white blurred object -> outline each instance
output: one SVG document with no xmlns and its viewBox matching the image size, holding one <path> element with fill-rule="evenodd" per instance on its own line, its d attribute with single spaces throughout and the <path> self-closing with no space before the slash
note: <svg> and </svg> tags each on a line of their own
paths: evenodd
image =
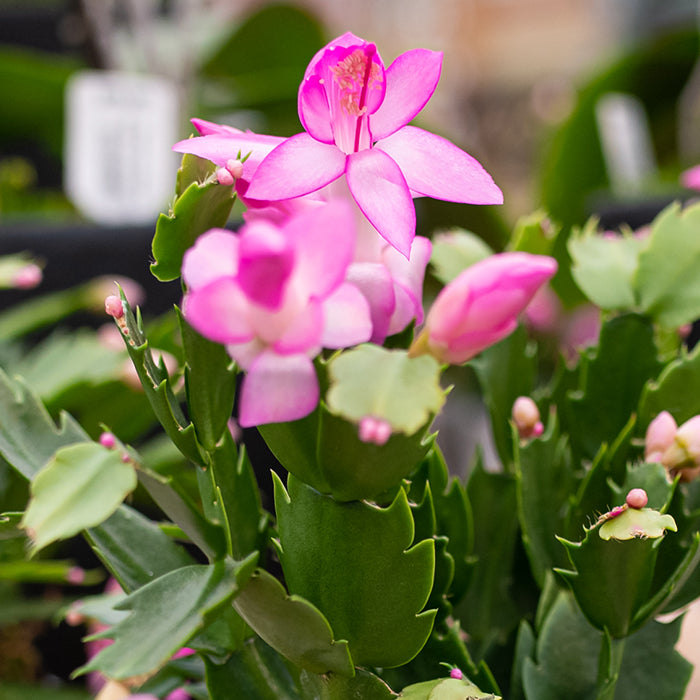
<svg viewBox="0 0 700 700">
<path fill-rule="evenodd" d="M 153 223 L 172 193 L 173 177 L 177 161 L 170 148 L 178 136 L 178 98 L 176 86 L 168 78 L 111 71 L 85 71 L 73 75 L 66 89 L 65 183 L 68 196 L 84 215 L 99 223 L 112 225 Z"/>
<path fill-rule="evenodd" d="M 645 185 L 655 177 L 657 170 L 646 113 L 640 100 L 632 95 L 612 92 L 604 95 L 596 102 L 595 113 L 605 163 L 612 190 L 617 195 L 629 196 L 641 193 Z"/>
</svg>

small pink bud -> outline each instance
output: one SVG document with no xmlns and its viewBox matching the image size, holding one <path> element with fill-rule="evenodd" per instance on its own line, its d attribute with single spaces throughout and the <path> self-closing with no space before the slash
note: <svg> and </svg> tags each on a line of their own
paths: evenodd
<svg viewBox="0 0 700 700">
<path fill-rule="evenodd" d="M 700 190 L 700 166 L 697 165 L 681 173 L 680 180 L 682 186 L 691 189 Z"/>
<path fill-rule="evenodd" d="M 462 680 L 463 679 L 463 675 L 462 671 L 458 668 L 452 668 L 450 671 L 450 677 L 454 679 Z"/>
<path fill-rule="evenodd" d="M 629 507 L 635 509 L 642 509 L 648 504 L 648 497 L 646 491 L 640 488 L 635 488 L 630 490 L 626 497 L 626 502 Z"/>
<path fill-rule="evenodd" d="M 132 461 L 131 458 L 129 454 L 125 452 L 121 456 L 121 461 L 126 464 Z"/>
<path fill-rule="evenodd" d="M 389 439 L 392 432 L 391 425 L 385 420 L 370 416 L 366 416 L 360 420 L 359 427 L 359 436 L 360 440 L 366 443 L 372 443 L 380 446 L 385 444 Z"/>
<path fill-rule="evenodd" d="M 673 474 L 680 472 L 683 480 L 687 481 L 696 477 L 700 472 L 700 415 L 696 415 L 684 423 L 677 429 L 672 443 L 664 452 L 661 460 L 664 465 Z"/>
<path fill-rule="evenodd" d="M 120 319 L 124 316 L 124 312 L 123 305 L 121 300 L 118 296 L 114 295 L 109 295 L 105 300 L 105 309 L 106 313 L 116 319 Z"/>
<path fill-rule="evenodd" d="M 537 437 L 544 432 L 544 427 L 540 420 L 540 415 L 538 407 L 530 397 L 524 396 L 520 396 L 515 401 L 512 408 L 512 418 L 515 425 L 521 438 Z"/>
<path fill-rule="evenodd" d="M 217 182 L 221 185 L 228 186 L 232 186 L 235 180 L 233 175 L 225 168 L 217 168 L 216 173 Z"/>
<path fill-rule="evenodd" d="M 516 329 L 519 316 L 543 284 L 553 276 L 557 269 L 557 263 L 552 257 L 516 252 L 509 252 L 494 255 L 471 265 L 441 290 L 429 311 L 422 331 L 409 350 L 409 355 L 431 354 L 440 362 L 454 364 L 464 363 L 485 349 L 506 337 Z"/>
<path fill-rule="evenodd" d="M 41 268 L 34 263 L 30 263 L 16 271 L 12 279 L 12 285 L 18 289 L 32 289 L 38 286 L 41 282 L 43 278 L 43 274 Z"/>
<path fill-rule="evenodd" d="M 232 176 L 236 180 L 242 177 L 243 173 L 243 164 L 240 160 L 236 159 L 229 159 L 226 164 L 226 169 Z"/>
<path fill-rule="evenodd" d="M 67 612 L 64 619 L 66 623 L 70 626 L 77 626 L 84 623 L 86 621 L 84 616 L 79 610 L 72 606 Z"/>
<path fill-rule="evenodd" d="M 655 419 L 649 424 L 645 437 L 645 460 L 648 462 L 659 461 L 658 459 L 652 459 L 652 457 L 658 458 L 659 453 L 662 454 L 673 444 L 677 429 L 677 424 L 673 417 L 666 410 L 657 415 Z"/>
<path fill-rule="evenodd" d="M 112 433 L 108 432 L 103 432 L 99 438 L 99 443 L 103 446 L 109 449 L 113 449 L 116 443 L 116 438 Z"/>
<path fill-rule="evenodd" d="M 82 568 L 78 567 L 70 567 L 66 574 L 66 580 L 67 582 L 75 585 L 79 585 L 83 583 L 85 579 L 85 572 Z"/>
<path fill-rule="evenodd" d="M 692 324 L 684 324 L 677 329 L 678 334 L 681 340 L 685 340 L 691 333 L 693 328 Z"/>
</svg>

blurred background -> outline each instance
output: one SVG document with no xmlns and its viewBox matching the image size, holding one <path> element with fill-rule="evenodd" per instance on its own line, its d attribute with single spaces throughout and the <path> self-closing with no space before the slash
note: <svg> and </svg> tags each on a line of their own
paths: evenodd
<svg viewBox="0 0 700 700">
<path fill-rule="evenodd" d="M 194 132 L 188 120 L 194 116 L 262 133 L 290 135 L 300 131 L 296 107 L 297 88 L 310 57 L 329 40 L 348 30 L 376 43 L 387 66 L 400 53 L 419 46 L 444 52 L 443 72 L 436 93 L 416 121 L 460 145 L 484 165 L 504 192 L 503 207 L 479 207 L 417 200 L 419 233 L 458 226 L 475 232 L 498 251 L 519 218 L 541 208 L 565 231 L 556 244 L 565 246 L 566 231 L 597 215 L 603 227 L 642 226 L 671 201 L 692 196 L 678 181 L 682 171 L 700 162 L 700 83 L 697 0 L 315 0 L 280 4 L 254 0 L 0 0 L 0 368 L 25 376 L 54 415 L 65 407 L 94 435 L 99 434 L 98 416 L 126 441 L 152 439 L 153 417 L 105 331 L 60 335 L 55 323 L 95 329 L 102 323 L 103 282 L 126 277 L 131 301 L 142 304 L 154 321 L 148 331 L 153 345 L 176 356 L 178 349 L 168 345 L 171 327 L 156 317 L 180 299 L 180 283 L 157 284 L 147 268 L 155 222 L 172 197 L 178 160 L 169 147 Z M 79 634 L 46 625 L 46 619 L 80 591 L 62 588 L 60 595 L 42 580 L 38 589 L 22 587 L 0 566 L 0 681 L 66 677 L 80 661 Z M 27 497 L 0 462 L 0 513 Z M 173 459 L 154 438 L 141 449 L 155 460 Z M 47 604 L 39 612 L 20 605 L 28 590 Z M 564 304 L 576 304 L 576 294 L 562 282 L 557 290 Z M 95 565 L 86 551 L 69 554 L 83 567 Z M 0 547 L 0 565 L 17 553 Z M 448 460 L 458 473 L 467 467 L 456 457 Z M 5 695 L 0 683 L 0 700 L 43 695 Z"/>
</svg>

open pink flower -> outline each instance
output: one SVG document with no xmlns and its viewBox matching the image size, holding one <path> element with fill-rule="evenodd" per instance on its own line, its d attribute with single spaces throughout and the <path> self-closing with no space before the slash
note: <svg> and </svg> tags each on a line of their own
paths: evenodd
<svg viewBox="0 0 700 700">
<path fill-rule="evenodd" d="M 273 145 L 272 137 L 230 132 L 213 133 L 175 144 L 174 150 L 198 154 L 220 164 L 252 150 L 256 157 L 242 177 L 248 183 L 245 198 L 269 202 L 292 199 L 314 193 L 344 176 L 351 194 L 366 217 L 386 241 L 408 258 L 415 233 L 415 210 L 412 197 L 427 196 L 450 201 L 478 204 L 502 204 L 502 193 L 478 161 L 445 139 L 407 124 L 417 115 L 433 94 L 441 73 L 442 53 L 418 48 L 402 54 L 386 70 L 375 45 L 347 32 L 319 51 L 308 66 L 298 96 L 299 117 L 306 131 Z"/>
<path fill-rule="evenodd" d="M 415 355 L 429 353 L 442 362 L 461 364 L 507 336 L 517 327 L 518 317 L 542 285 L 553 276 L 557 269 L 557 262 L 551 257 L 516 252 L 498 254 L 477 262 L 462 272 L 439 293 L 428 314 L 424 328 L 412 346 L 411 353 Z"/>
<path fill-rule="evenodd" d="M 237 234 L 217 228 L 205 233 L 185 255 L 183 263 L 183 278 L 188 287 L 184 303 L 185 317 L 192 326 L 207 338 L 225 344 L 229 353 L 247 373 L 241 395 L 239 422 L 243 426 L 294 420 L 310 413 L 319 401 L 319 387 L 312 359 L 323 347 L 340 348 L 367 341 L 372 333 L 368 304 L 357 288 L 345 281 L 346 271 L 352 259 L 355 240 L 354 217 L 348 205 L 342 201 L 329 203 L 291 218 L 282 226 L 259 220 L 246 224 Z"/>
</svg>

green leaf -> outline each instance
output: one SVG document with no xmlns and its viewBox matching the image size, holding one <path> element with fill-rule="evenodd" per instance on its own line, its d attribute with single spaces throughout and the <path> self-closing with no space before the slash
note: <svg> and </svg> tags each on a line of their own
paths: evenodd
<svg viewBox="0 0 700 700">
<path fill-rule="evenodd" d="M 288 595 L 282 584 L 266 571 L 258 569 L 251 577 L 234 602 L 235 609 L 253 630 L 269 645 L 297 666 L 319 674 L 332 672 L 347 676 L 354 675 L 354 667 L 346 641 L 335 641 L 332 629 L 323 614 L 313 605 L 298 595 Z"/>
<path fill-rule="evenodd" d="M 554 566 L 566 564 L 565 554 L 553 535 L 565 533 L 564 512 L 573 489 L 570 451 L 567 436 L 560 436 L 557 418 L 553 416 L 543 437 L 525 441 L 515 449 L 515 472 L 517 481 L 518 511 L 523 540 L 534 578 L 542 589 L 546 573 Z M 517 435 L 514 435 L 514 444 L 517 444 Z"/>
<path fill-rule="evenodd" d="M 582 360 L 581 383 L 579 391 L 569 393 L 561 419 L 567 421 L 575 456 L 579 455 L 592 460 L 603 443 L 611 444 L 625 426 L 636 409 L 643 388 L 648 379 L 657 375 L 660 368 L 653 336 L 653 328 L 648 320 L 636 315 L 616 316 L 604 324 L 601 330 L 600 343 L 596 354 L 586 353 Z M 634 353 L 634 362 L 630 362 L 630 353 Z"/>
<path fill-rule="evenodd" d="M 40 401 L 20 379 L 12 380 L 0 369 L 0 446 L 0 454 L 20 473 L 27 479 L 31 480 L 42 468 L 53 454 L 61 447 L 90 439 L 89 437 L 71 417 L 63 412 L 58 428 Z"/>
<path fill-rule="evenodd" d="M 522 620 L 519 626 L 513 658 L 513 665 L 511 673 L 510 689 L 509 700 L 526 700 L 523 684 L 524 668 L 526 660 L 534 660 L 535 656 L 536 638 L 531 626 L 526 620 Z"/>
<path fill-rule="evenodd" d="M 253 700 L 302 700 L 297 689 L 297 684 L 285 662 L 274 650 L 260 639 L 257 638 L 248 642 L 224 663 L 220 664 L 205 655 L 206 681 L 211 700 L 231 700 L 231 693 L 234 687 L 238 697 Z"/>
<path fill-rule="evenodd" d="M 481 355 L 470 362 L 476 373 L 485 402 L 489 410 L 495 444 L 504 468 L 509 469 L 513 459 L 512 434 L 510 424 L 512 405 L 519 396 L 530 396 L 534 386 L 536 367 L 536 346 L 529 342 L 525 328 L 521 326 L 505 339 L 484 351 Z"/>
<path fill-rule="evenodd" d="M 501 696 L 488 693 L 481 692 L 479 688 L 467 679 L 444 678 L 420 683 L 405 687 L 398 697 L 407 700 L 476 700 L 480 699 L 489 700 L 501 700 Z"/>
<path fill-rule="evenodd" d="M 71 572 L 75 567 L 75 563 L 71 561 L 57 560 L 16 560 L 12 561 L 0 561 L 0 580 L 33 583 L 51 583 L 76 585 L 71 579 Z M 82 580 L 78 581 L 79 585 L 94 585 L 103 581 L 104 577 L 102 570 L 82 571 Z"/>
<path fill-rule="evenodd" d="M 486 472 L 480 460 L 474 468 L 467 484 L 467 494 L 473 509 L 475 566 L 471 584 L 465 597 L 456 609 L 455 617 L 460 619 L 473 645 L 474 653 L 477 658 L 483 658 L 485 650 L 496 640 L 506 637 L 517 625 L 520 617 L 511 592 L 514 551 L 518 529 L 515 478 L 510 474 Z"/>
<path fill-rule="evenodd" d="M 700 317 L 700 278 L 697 273 L 700 262 L 700 237 L 696 234 L 700 223 L 700 204 L 691 205 L 681 212 L 680 204 L 676 203 L 666 208 L 652 223 L 651 234 L 647 245 L 639 256 L 639 268 L 634 281 L 638 292 L 640 308 L 662 326 L 677 328 Z"/>
<path fill-rule="evenodd" d="M 326 402 L 330 411 L 351 421 L 357 422 L 368 416 L 387 421 L 392 426 L 392 432 L 402 432 L 410 436 L 420 429 L 443 405 L 445 396 L 439 382 L 441 367 L 431 356 L 409 357 L 405 351 L 385 349 L 376 345 L 365 344 L 337 355 L 328 364 L 330 387 L 326 395 Z M 356 380 L 362 376 L 362 383 Z"/>
<path fill-rule="evenodd" d="M 132 614 L 112 628 L 98 636 L 111 638 L 115 641 L 75 673 L 81 674 L 98 669 L 109 677 L 119 680 L 151 672 L 159 668 L 195 634 L 215 613 L 238 593 L 254 569 L 257 555 L 253 555 L 241 562 L 227 560 L 211 565 L 197 565 L 181 568 L 164 575 L 141 588 L 114 607 L 119 610 L 129 610 Z"/>
<path fill-rule="evenodd" d="M 47 464 L 33 479 L 31 485 L 32 497 L 22 523 L 32 540 L 32 554 L 52 542 L 70 537 L 87 528 L 95 526 L 107 519 L 136 486 L 137 478 L 133 465 L 123 461 L 121 451 L 108 449 L 96 443 L 80 443 L 59 449 Z"/>
<path fill-rule="evenodd" d="M 561 227 L 550 219 L 544 210 L 540 210 L 519 218 L 512 234 L 508 250 L 525 252 L 538 255 L 551 255 Z"/>
<path fill-rule="evenodd" d="M 138 474 L 139 481 L 156 503 L 169 518 L 184 531 L 194 544 L 211 560 L 223 557 L 226 553 L 226 542 L 224 530 L 221 524 L 211 522 L 202 514 L 184 486 L 177 480 L 170 477 L 163 477 L 157 474 L 141 469 Z"/>
<path fill-rule="evenodd" d="M 432 628 L 435 611 L 421 611 L 427 601 L 433 584 L 434 566 L 434 545 L 430 539 L 411 546 L 414 538 L 414 525 L 405 491 L 401 488 L 390 507 L 381 508 L 362 502 L 339 503 L 307 486 L 290 474 L 287 493 L 279 480 L 275 479 L 275 500 L 280 538 L 280 558 L 290 592 L 302 596 L 319 608 L 329 621 L 336 637 L 347 641 L 355 664 L 388 667 L 405 664 L 418 653 L 425 643 Z"/>
<path fill-rule="evenodd" d="M 473 264 L 492 255 L 494 251 L 477 235 L 460 228 L 456 228 L 440 232 L 434 235 L 432 240 L 433 244 L 430 262 L 433 267 L 434 274 L 445 286 L 464 270 Z"/>
<path fill-rule="evenodd" d="M 662 514 L 655 510 L 648 508 L 641 509 L 627 508 L 623 513 L 602 523 L 599 530 L 600 537 L 604 540 L 613 540 L 622 541 L 637 538 L 658 538 L 663 536 L 666 530 L 676 531 L 677 527 L 672 516 L 667 514 Z"/>
<path fill-rule="evenodd" d="M 90 700 L 93 695 L 80 688 L 57 687 L 47 687 L 43 688 L 34 683 L 30 685 L 3 681 L 1 694 L 2 700 Z"/>
<path fill-rule="evenodd" d="M 0 514 L 0 541 L 6 539 L 13 539 L 21 537 L 24 537 L 25 533 L 21 529 L 20 525 L 23 514 L 22 512 L 8 512 Z"/>
<path fill-rule="evenodd" d="M 666 410 L 674 417 L 679 425 L 694 416 L 700 413 L 700 343 L 689 354 L 684 348 L 679 358 L 668 364 L 657 378 L 648 381 L 644 388 L 640 401 L 639 412 L 640 428 L 645 431 L 650 422 L 661 412 Z"/>
<path fill-rule="evenodd" d="M 559 538 L 567 551 L 574 571 L 557 570 L 571 588 L 582 611 L 591 624 L 600 630 L 607 629 L 614 639 L 624 637 L 636 630 L 635 616 L 650 598 L 651 586 L 660 538 L 653 539 L 605 540 L 600 536 L 599 527 L 588 529 L 583 542 L 575 543 Z"/>
<path fill-rule="evenodd" d="M 163 362 L 156 363 L 153 357 L 143 329 L 140 313 L 136 319 L 122 290 L 121 297 L 125 316 L 117 322 L 126 347 L 137 372 L 145 393 L 157 418 L 168 436 L 186 458 L 197 464 L 205 464 L 201 448 L 198 442 L 194 425 L 186 419 L 181 407 L 173 392 L 170 382 L 170 378 Z"/>
<path fill-rule="evenodd" d="M 187 365 L 186 376 L 187 403 L 190 416 L 194 424 L 199 442 L 209 451 L 213 451 L 227 427 L 228 421 L 232 416 L 237 371 L 234 363 L 228 355 L 224 346 L 206 339 L 196 332 L 184 319 L 179 309 L 178 315 Z"/>
<path fill-rule="evenodd" d="M 198 157 L 185 154 L 178 178 L 178 193 L 169 214 L 161 214 L 158 219 L 152 249 L 155 262 L 151 266 L 151 271 L 159 281 L 169 281 L 179 278 L 184 252 L 194 244 L 199 235 L 212 228 L 219 228 L 225 226 L 235 199 L 233 189 L 229 186 L 219 185 L 214 179 L 198 180 L 204 175 L 199 164 L 195 165 L 194 160 Z M 209 167 L 212 173 L 215 169 L 212 163 Z M 187 184 L 189 178 L 197 179 Z"/>
<path fill-rule="evenodd" d="M 575 281 L 590 301 L 605 310 L 632 309 L 637 305 L 633 281 L 638 265 L 640 252 L 648 242 L 631 234 L 625 234 L 618 236 L 607 236 L 599 234 L 595 222 L 593 226 L 589 225 L 569 237 L 568 246 L 573 262 L 571 271 Z"/>
<path fill-rule="evenodd" d="M 112 516 L 100 525 L 87 531 L 86 536 L 91 546 L 110 572 L 127 592 L 131 592 L 157 578 L 173 570 L 192 564 L 193 560 L 183 549 L 167 537 L 156 524 L 129 506 L 121 505 Z"/>
<path fill-rule="evenodd" d="M 321 676 L 303 671 L 300 677 L 300 681 L 303 697 L 321 700 L 347 700 L 357 698 L 357 700 L 389 700 L 398 697 L 382 679 L 366 670 L 357 668 L 357 672 L 352 678 L 334 675 Z"/>
</svg>

